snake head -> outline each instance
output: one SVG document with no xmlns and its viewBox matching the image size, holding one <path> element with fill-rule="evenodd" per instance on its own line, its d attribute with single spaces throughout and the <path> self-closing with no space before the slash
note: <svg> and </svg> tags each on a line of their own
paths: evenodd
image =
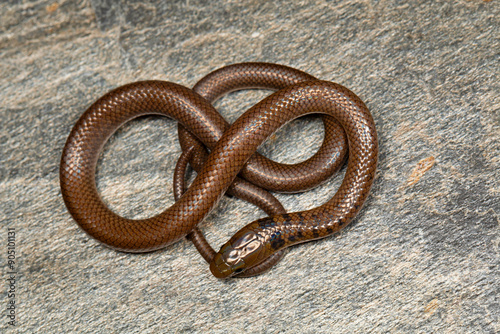
<svg viewBox="0 0 500 334">
<path fill-rule="evenodd" d="M 257 233 L 249 230 L 242 230 L 233 236 L 218 252 L 210 264 L 210 269 L 214 276 L 218 278 L 227 278 L 240 273 L 249 268 L 259 263 L 262 258 L 260 254 L 264 249 L 263 242 Z"/>
</svg>

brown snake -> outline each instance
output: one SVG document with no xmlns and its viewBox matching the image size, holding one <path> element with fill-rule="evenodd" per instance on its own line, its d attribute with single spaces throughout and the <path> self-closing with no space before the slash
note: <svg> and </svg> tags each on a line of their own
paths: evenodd
<svg viewBox="0 0 500 334">
<path fill-rule="evenodd" d="M 144 252 L 162 248 L 189 234 L 211 210 L 229 187 L 238 194 L 238 186 L 231 185 L 238 174 L 255 185 L 271 190 L 292 192 L 308 189 L 322 182 L 341 165 L 345 149 L 335 145 L 347 141 L 349 149 L 348 167 L 342 184 L 332 199 L 318 208 L 300 212 L 279 214 L 253 222 L 239 231 L 214 255 L 209 255 L 211 272 L 217 277 L 222 278 L 252 272 L 259 273 L 280 259 L 279 251 L 294 244 L 328 236 L 347 225 L 360 209 L 368 194 L 374 179 L 378 153 L 377 135 L 372 117 L 364 103 L 351 91 L 338 84 L 317 80 L 307 74 L 284 66 L 259 63 L 247 63 L 229 66 L 213 73 L 200 81 L 193 90 L 169 82 L 155 81 L 138 82 L 119 87 L 100 98 L 84 113 L 75 125 L 64 147 L 60 170 L 61 189 L 66 206 L 75 220 L 88 234 L 107 245 L 119 250 L 131 252 Z M 185 129 L 181 131 L 181 144 L 190 163 L 198 174 L 190 187 L 171 207 L 155 217 L 138 220 L 125 219 L 112 212 L 101 200 L 95 185 L 95 169 L 99 153 L 107 139 L 124 123 L 136 117 L 148 114 L 160 114 L 176 119 Z M 278 164 L 255 154 L 256 149 L 269 136 L 284 124 L 298 117 L 312 113 L 325 114 L 325 140 L 319 151 L 305 162 L 295 165 Z M 248 87 L 281 89 L 247 111 L 230 128 L 210 103 L 225 92 Z M 274 201 L 262 191 L 254 194 L 255 202 L 261 201 L 261 208 Z M 243 192 L 252 193 L 251 187 L 243 181 L 235 181 L 243 183 Z M 200 141 L 211 151 L 208 156 Z M 200 236 L 199 230 L 194 230 L 193 237 Z M 339 127 L 345 131 L 345 138 Z"/>
</svg>

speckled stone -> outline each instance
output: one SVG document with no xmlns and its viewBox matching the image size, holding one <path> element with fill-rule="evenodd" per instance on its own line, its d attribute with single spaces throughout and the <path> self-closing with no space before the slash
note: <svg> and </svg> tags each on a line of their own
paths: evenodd
<svg viewBox="0 0 500 334">
<path fill-rule="evenodd" d="M 500 154 L 500 96 L 499 92 L 500 8 L 496 1 L 298 1 L 205 2 L 201 1 L 20 1 L 11 0 L 0 3 L 0 200 L 2 281 L 7 279 L 6 257 L 7 227 L 15 228 L 18 255 L 17 326 L 11 329 L 5 316 L 7 285 L 3 283 L 0 332 L 38 333 L 75 332 L 98 333 L 230 333 L 500 333 L 499 270 Z M 273 270 L 257 278 L 217 281 L 189 241 L 182 241 L 161 251 L 141 255 L 116 252 L 93 241 L 78 228 L 63 205 L 57 174 L 61 151 L 72 125 L 92 102 L 114 87 L 137 80 L 162 79 L 192 87 L 197 80 L 222 65 L 245 61 L 265 61 L 285 64 L 309 72 L 316 77 L 341 83 L 360 96 L 373 113 L 380 139 L 379 172 L 373 190 L 359 217 L 346 229 L 334 237 L 294 247 Z M 171 177 L 180 150 L 174 122 L 160 117 L 145 117 L 126 124 L 107 143 L 98 165 L 97 184 L 105 202 L 119 214 L 133 218 L 151 217 L 173 203 Z M 285 126 L 259 150 L 266 155 L 281 162 L 298 162 L 308 157 L 320 146 L 323 130 L 319 119 L 310 117 Z M 244 201 L 225 198 L 201 226 L 211 243 L 219 247 L 242 226 L 264 214 Z M 332 196 L 342 179 L 342 175 L 306 194 L 279 195 L 288 211 L 316 207 Z M 269 92 L 249 91 L 231 94 L 215 105 L 230 122 Z"/>
</svg>

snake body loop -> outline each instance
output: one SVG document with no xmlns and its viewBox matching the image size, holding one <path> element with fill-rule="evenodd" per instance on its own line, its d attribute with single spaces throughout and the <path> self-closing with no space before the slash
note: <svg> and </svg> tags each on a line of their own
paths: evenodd
<svg viewBox="0 0 500 334">
<path fill-rule="evenodd" d="M 323 119 L 325 131 L 325 138 L 322 145 L 316 153 L 308 159 L 298 164 L 283 164 L 270 160 L 256 152 L 238 174 L 251 183 L 267 190 L 290 193 L 308 190 L 315 187 L 329 178 L 339 169 L 344 162 L 347 154 L 347 140 L 340 124 L 332 117 L 324 114 Z M 278 90 L 301 82 L 318 80 L 316 78 L 304 72 L 286 66 L 266 63 L 241 63 L 227 66 L 212 72 L 203 78 L 194 86 L 193 90 L 212 103 L 222 96 L 230 92 L 243 89 L 255 88 L 273 90 Z M 183 151 L 193 147 L 193 158 L 189 160 L 191 165 L 197 172 L 201 169 L 208 155 L 203 143 L 187 130 L 183 125 L 179 123 L 179 138 Z M 220 115 L 216 122 L 203 125 L 213 129 L 213 136 L 218 140 L 225 131 L 229 128 L 229 124 Z"/>
<path fill-rule="evenodd" d="M 293 244 L 330 235 L 346 225 L 360 209 L 368 194 L 374 178 L 378 153 L 377 138 L 373 120 L 367 108 L 359 98 L 345 87 L 330 82 L 298 79 L 290 85 L 269 87 L 280 90 L 254 106 L 229 127 L 207 100 L 199 94 L 180 85 L 159 81 L 143 81 L 119 87 L 100 98 L 84 113 L 73 128 L 64 148 L 61 161 L 60 176 L 62 194 L 67 208 L 77 222 L 88 234 L 107 245 L 119 250 L 131 252 L 151 251 L 165 247 L 190 233 L 211 210 L 240 173 L 246 179 L 268 189 L 292 192 L 301 189 L 307 189 L 323 181 L 326 174 L 316 158 L 323 155 L 318 153 L 306 162 L 294 167 L 274 163 L 264 158 L 252 157 L 260 144 L 281 126 L 298 117 L 312 113 L 328 115 L 323 119 L 342 128 L 346 136 L 342 134 L 333 142 L 347 138 L 349 149 L 349 159 L 345 178 L 339 190 L 330 201 L 316 209 L 288 214 L 280 214 L 251 223 L 241 230 L 213 256 L 210 266 L 213 275 L 221 278 L 239 274 L 250 268 L 257 268 L 275 253 Z M 130 119 L 147 114 L 159 114 L 174 118 L 203 144 L 211 151 L 208 156 L 199 149 L 191 161 L 198 174 L 191 186 L 171 207 L 155 217 L 138 220 L 126 219 L 115 214 L 102 203 L 95 185 L 95 169 L 99 152 L 106 141 L 115 130 Z M 299 174 L 300 186 L 268 187 L 261 170 L 268 167 L 293 173 L 294 168 L 321 171 L 309 181 Z M 332 170 L 337 169 L 343 158 L 338 148 L 323 156 Z M 212 100 L 226 90 L 222 89 L 206 96 Z M 275 66 L 275 70 L 281 71 L 280 65 L 255 64 L 239 66 Z M 182 148 L 194 145 L 192 138 L 185 141 Z M 321 149 L 334 147 L 326 139 Z M 270 82 L 276 77 L 276 72 L 270 71 Z M 262 163 L 249 168 L 259 158 Z"/>
</svg>

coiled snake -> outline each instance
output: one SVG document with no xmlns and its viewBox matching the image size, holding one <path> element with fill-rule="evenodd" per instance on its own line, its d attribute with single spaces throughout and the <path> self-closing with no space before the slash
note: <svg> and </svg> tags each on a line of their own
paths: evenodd
<svg viewBox="0 0 500 334">
<path fill-rule="evenodd" d="M 99 99 L 83 114 L 72 129 L 63 151 L 60 169 L 61 190 L 67 208 L 76 221 L 88 234 L 110 247 L 127 252 L 145 252 L 160 249 L 188 235 L 210 264 L 210 269 L 216 277 L 248 276 L 260 273 L 273 265 L 281 258 L 283 249 L 295 244 L 331 235 L 347 225 L 360 209 L 368 195 L 375 176 L 378 153 L 377 135 L 373 119 L 365 104 L 352 92 L 339 84 L 318 80 L 308 74 L 285 66 L 265 63 L 244 63 L 225 67 L 206 76 L 192 90 L 174 83 L 159 81 L 142 81 L 116 88 Z M 184 152 L 178 164 L 174 183 L 177 200 L 171 207 L 155 217 L 137 220 L 123 218 L 111 211 L 101 200 L 95 185 L 95 170 L 98 156 L 106 140 L 124 123 L 134 118 L 150 114 L 165 115 L 178 121 L 180 141 Z M 293 119 L 311 113 L 324 114 L 325 140 L 316 154 L 304 162 L 294 165 L 279 164 L 256 153 L 257 148 L 275 131 Z M 271 215 L 241 228 L 216 254 L 206 242 L 197 227 L 228 189 L 235 195 L 257 204 Z M 341 166 L 348 148 L 348 164 L 344 179 L 337 193 L 326 203 L 317 208 L 300 212 L 286 213 L 274 197 L 261 188 L 274 191 L 295 192 L 309 189 L 324 181 Z M 251 108 L 230 126 L 218 113 L 210 103 L 227 92 L 244 88 L 263 88 L 278 90 Z M 188 160 L 198 174 L 189 188 L 183 194 L 183 175 Z"/>
</svg>

